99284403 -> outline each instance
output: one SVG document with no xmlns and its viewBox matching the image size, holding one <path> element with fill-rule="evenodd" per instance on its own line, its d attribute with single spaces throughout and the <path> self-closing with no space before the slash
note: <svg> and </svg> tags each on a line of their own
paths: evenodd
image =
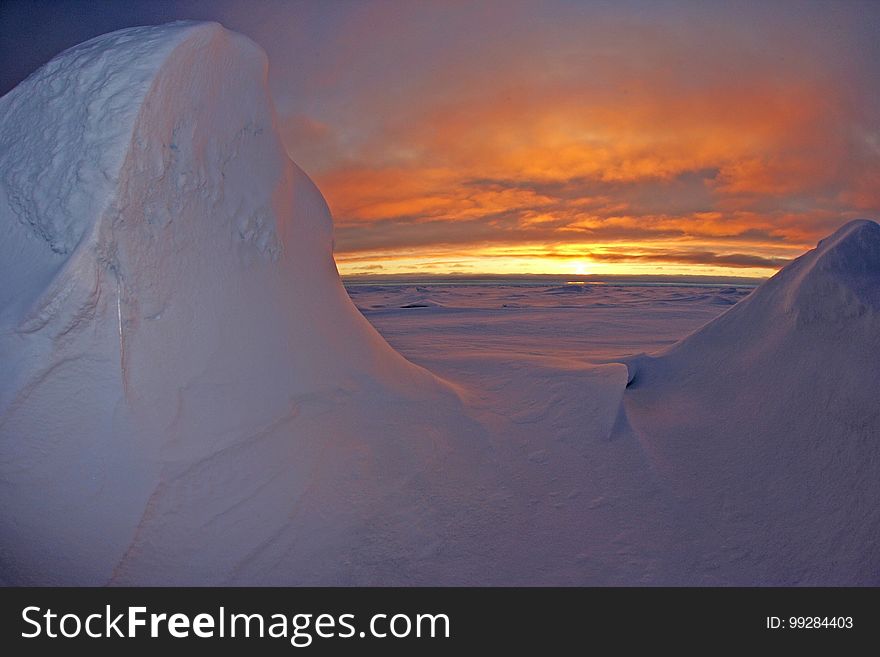
<svg viewBox="0 0 880 657">
<path fill-rule="evenodd" d="M 792 616 L 787 618 L 775 616 L 767 616 L 765 620 L 765 625 L 766 629 L 774 630 L 783 629 L 852 629 L 854 626 L 854 619 L 850 616 Z"/>
</svg>

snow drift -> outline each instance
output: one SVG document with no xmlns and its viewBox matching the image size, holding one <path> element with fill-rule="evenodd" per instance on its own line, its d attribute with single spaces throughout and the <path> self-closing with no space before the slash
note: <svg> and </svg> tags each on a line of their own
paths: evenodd
<svg viewBox="0 0 880 657">
<path fill-rule="evenodd" d="M 318 514 L 346 513 L 360 523 L 371 496 L 389 494 L 403 477 L 416 478 L 427 458 L 442 460 L 444 439 L 437 409 L 457 401 L 444 385 L 394 352 L 354 308 L 339 280 L 332 255 L 332 220 L 320 192 L 283 151 L 266 85 L 267 57 L 253 42 L 216 24 L 178 23 L 165 26 L 127 29 L 93 39 L 59 55 L 0 100 L 0 426 L 0 574 L 9 583 L 220 582 L 247 571 L 247 556 L 278 549 L 320 550 L 328 545 L 306 535 L 325 519 L 295 514 L 310 494 Z M 396 415 L 411 416 L 404 432 L 387 429 Z M 307 578 L 321 567 L 317 558 L 306 575 L 290 568 L 290 580 Z M 369 488 L 348 483 L 360 475 L 369 481 Z M 341 475 L 320 477 L 335 467 Z"/>
<path fill-rule="evenodd" d="M 642 357 L 631 360 L 626 407 L 629 422 L 694 519 L 693 525 L 682 533 L 681 542 L 689 547 L 681 565 L 701 583 L 844 584 L 880 583 L 880 399 L 880 224 L 864 220 L 848 223 L 784 269 L 727 312 L 656 357 Z"/>
<path fill-rule="evenodd" d="M 179 23 L 106 34 L 59 55 L 0 101 L 0 584 L 481 584 L 880 583 L 880 449 L 880 367 L 880 227 L 871 222 L 850 223 L 715 320 L 660 355 L 618 363 L 619 355 L 678 336 L 682 303 L 704 304 L 697 317 L 710 317 L 739 294 L 721 290 L 713 296 L 673 293 L 658 302 L 645 291 L 562 289 L 567 299 L 519 290 L 488 303 L 483 288 L 382 293 L 376 306 L 398 332 L 386 333 L 412 355 L 456 382 L 454 388 L 396 354 L 352 305 L 334 268 L 331 217 L 321 194 L 283 151 L 266 85 L 267 58 L 254 43 L 215 24 Z M 412 327 L 429 321 L 429 348 Z M 580 357 L 588 345 L 598 366 Z"/>
</svg>

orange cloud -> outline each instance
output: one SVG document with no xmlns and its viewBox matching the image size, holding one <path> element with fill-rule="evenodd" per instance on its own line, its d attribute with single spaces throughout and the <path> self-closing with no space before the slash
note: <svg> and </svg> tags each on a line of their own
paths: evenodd
<svg viewBox="0 0 880 657">
<path fill-rule="evenodd" d="M 497 267 L 533 269 L 542 259 L 548 269 L 564 265 L 569 255 L 621 270 L 658 263 L 716 271 L 744 268 L 763 276 L 857 213 L 880 211 L 880 140 L 876 120 L 859 108 L 847 80 L 839 77 L 840 62 L 825 62 L 801 34 L 758 46 L 741 32 L 710 24 L 700 36 L 682 41 L 672 32 L 634 22 L 611 21 L 582 35 L 557 27 L 554 42 L 539 32 L 522 36 L 517 48 L 491 38 L 478 59 L 452 56 L 406 90 L 393 90 L 394 104 L 387 103 L 385 87 L 365 91 L 358 106 L 369 117 L 352 116 L 356 131 L 343 124 L 317 127 L 298 118 L 289 133 L 295 157 L 301 141 L 322 142 L 328 149 L 312 170 L 336 217 L 338 258 L 342 272 L 385 262 L 385 268 L 463 266 L 490 271 Z"/>
</svg>

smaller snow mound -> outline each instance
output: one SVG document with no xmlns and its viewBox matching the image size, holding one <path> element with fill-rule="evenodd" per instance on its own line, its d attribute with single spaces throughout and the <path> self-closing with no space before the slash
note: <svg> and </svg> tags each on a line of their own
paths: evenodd
<svg viewBox="0 0 880 657">
<path fill-rule="evenodd" d="M 730 355 L 734 362 L 743 362 L 746 354 L 768 352 L 775 345 L 790 341 L 794 336 L 814 341 L 828 339 L 839 340 L 842 333 L 848 332 L 875 338 L 872 327 L 880 323 L 880 225 L 870 220 L 858 220 L 846 224 L 829 237 L 820 241 L 816 248 L 797 258 L 719 317 L 693 333 L 661 355 L 693 363 L 695 369 L 710 361 L 723 360 L 722 354 L 738 343 L 738 353 Z"/>
<path fill-rule="evenodd" d="M 789 265 L 728 311 L 659 355 L 631 358 L 625 404 L 627 419 L 656 467 L 688 502 L 688 514 L 695 519 L 686 540 L 694 546 L 692 580 L 697 583 L 846 585 L 876 583 L 880 554 L 875 538 L 880 530 L 880 445 L 880 411 L 877 404 L 880 373 L 875 361 L 880 349 L 880 226 L 868 220 L 848 224 Z"/>
<path fill-rule="evenodd" d="M 833 272 L 851 277 L 861 275 L 880 275 L 880 225 L 870 220 L 855 220 L 846 224 L 830 236 L 820 241 L 813 255 L 816 267 L 826 272 Z"/>
<path fill-rule="evenodd" d="M 873 221 L 857 220 L 845 225 L 829 237 L 819 242 L 817 248 L 798 259 L 778 275 L 777 285 L 789 285 L 790 289 L 786 296 L 786 306 L 806 321 L 841 315 L 845 317 L 880 311 L 880 225 Z"/>
</svg>

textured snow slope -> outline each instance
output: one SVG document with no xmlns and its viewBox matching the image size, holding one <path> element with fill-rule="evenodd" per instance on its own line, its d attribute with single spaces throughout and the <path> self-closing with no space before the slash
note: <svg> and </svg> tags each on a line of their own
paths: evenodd
<svg viewBox="0 0 880 657">
<path fill-rule="evenodd" d="M 444 382 L 395 353 L 355 309 L 338 279 L 332 256 L 332 221 L 321 194 L 283 152 L 266 86 L 266 57 L 253 43 L 214 24 L 184 23 L 108 34 L 61 54 L 0 101 L 0 584 L 525 584 L 880 583 L 879 389 L 880 317 L 880 227 L 870 221 L 850 224 L 734 306 L 737 290 L 516 290 L 493 295 L 457 290 L 374 291 L 369 313 L 407 354 L 448 377 Z M 728 306 L 728 311 L 661 355 L 613 363 L 626 353 L 667 344 Z"/>
<path fill-rule="evenodd" d="M 330 436 L 309 418 L 343 403 L 377 405 L 360 399 L 381 397 L 386 412 L 423 398 L 453 405 L 456 397 L 433 377 L 396 354 L 352 306 L 339 280 L 332 256 L 332 222 L 324 200 L 309 179 L 288 159 L 276 132 L 274 112 L 266 88 L 267 57 L 254 43 L 215 24 L 180 23 L 161 27 L 128 29 L 98 38 L 64 52 L 0 100 L 0 364 L 0 462 L 3 577 L 16 582 L 102 583 L 139 569 L 127 565 L 158 551 L 146 544 L 155 539 L 170 546 L 159 551 L 195 580 L 221 579 L 237 560 L 288 520 L 282 515 L 258 525 L 257 514 L 289 512 L 314 474 L 319 451 L 301 443 L 321 440 L 328 453 L 359 434 L 363 413 L 338 409 Z M 186 560 L 187 535 L 214 522 L 229 558 L 220 564 L 207 547 L 200 556 L 211 576 Z M 424 461 L 419 445 L 408 445 L 399 452 L 389 447 L 381 458 L 392 463 L 400 457 L 416 472 Z M 171 579 L 176 572 L 158 559 L 152 566 Z M 361 458 L 368 459 L 375 445 L 363 444 Z M 210 530 L 198 540 L 211 543 Z"/>
<path fill-rule="evenodd" d="M 680 529 L 682 543 L 691 546 L 678 565 L 702 582 L 880 584 L 880 351 L 880 224 L 865 220 L 850 222 L 787 267 L 730 310 L 658 356 L 633 359 L 629 364 L 631 381 L 625 400 L 630 424 L 677 495 L 684 500 L 695 522 Z"/>
</svg>

